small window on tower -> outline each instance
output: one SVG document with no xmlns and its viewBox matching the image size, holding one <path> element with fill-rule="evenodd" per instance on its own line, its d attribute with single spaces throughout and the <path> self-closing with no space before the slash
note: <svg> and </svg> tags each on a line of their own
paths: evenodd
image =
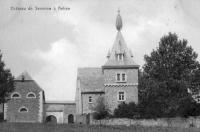
<svg viewBox="0 0 200 132">
<path fill-rule="evenodd" d="M 119 60 L 122 60 L 122 54 L 119 54 Z"/>
<path fill-rule="evenodd" d="M 122 73 L 122 81 L 126 81 L 126 77 L 125 73 Z"/>
<path fill-rule="evenodd" d="M 120 73 L 117 73 L 117 81 L 120 81 Z"/>
<path fill-rule="evenodd" d="M 118 60 L 119 61 L 123 60 L 123 54 L 121 53 L 119 54 L 117 54 Z"/>
<path fill-rule="evenodd" d="M 125 92 L 124 91 L 120 91 L 119 93 L 118 91 L 118 101 L 125 101 Z"/>
<path fill-rule="evenodd" d="M 125 83 L 127 80 L 127 78 L 126 73 L 117 73 L 116 76 L 116 82 L 121 82 Z"/>
<path fill-rule="evenodd" d="M 89 96 L 89 103 L 92 103 L 92 96 Z"/>
</svg>

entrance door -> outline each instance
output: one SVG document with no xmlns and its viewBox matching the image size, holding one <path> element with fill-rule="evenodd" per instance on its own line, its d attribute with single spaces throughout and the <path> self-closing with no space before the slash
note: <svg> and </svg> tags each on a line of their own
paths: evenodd
<svg viewBox="0 0 200 132">
<path fill-rule="evenodd" d="M 46 123 L 51 123 L 56 124 L 57 122 L 57 118 L 55 116 L 51 115 L 49 116 L 47 116 L 46 119 Z"/>
<path fill-rule="evenodd" d="M 71 113 L 68 117 L 68 123 L 74 123 L 74 117 Z"/>
</svg>

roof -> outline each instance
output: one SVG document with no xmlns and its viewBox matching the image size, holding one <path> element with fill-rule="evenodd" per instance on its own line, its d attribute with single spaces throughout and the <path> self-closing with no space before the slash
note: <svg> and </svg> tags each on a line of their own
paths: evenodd
<svg viewBox="0 0 200 132">
<path fill-rule="evenodd" d="M 24 71 L 24 72 L 20 74 L 17 78 L 14 79 L 17 80 L 22 81 L 20 80 L 24 79 L 24 81 L 30 80 L 28 81 L 33 80 L 31 76 L 29 75 L 27 71 Z"/>
<path fill-rule="evenodd" d="M 46 101 L 46 104 L 75 104 L 75 101 Z"/>
<path fill-rule="evenodd" d="M 26 88 L 33 88 L 38 89 L 42 91 L 44 90 L 32 79 L 32 77 L 27 73 L 29 72 L 24 71 L 26 72 L 21 73 L 16 79 L 15 77 L 15 84 L 16 88 L 23 88 L 21 89 Z"/>
<path fill-rule="evenodd" d="M 108 58 L 107 62 L 103 65 L 103 68 L 112 66 L 117 67 L 124 67 L 129 66 L 134 67 L 138 67 L 140 66 L 136 64 L 133 60 L 133 56 L 131 50 L 129 49 L 128 48 L 121 33 L 122 25 L 122 21 L 121 17 L 119 13 L 119 10 L 118 13 L 116 21 L 116 27 L 118 31 L 117 34 L 116 38 L 113 45 L 112 50 L 108 52 L 107 58 Z M 119 61 L 117 57 L 117 54 L 123 54 L 123 59 Z"/>
<path fill-rule="evenodd" d="M 115 42 L 114 42 L 111 52 L 109 53 L 110 55 L 108 58 L 107 62 L 103 65 L 106 66 L 128 66 L 139 67 L 139 65 L 134 62 L 132 57 L 132 53 L 128 48 L 120 31 L 118 31 Z M 116 53 L 121 53 L 119 52 L 124 53 L 124 59 L 122 61 L 118 61 L 116 55 Z"/>
<path fill-rule="evenodd" d="M 94 91 L 92 92 L 104 91 L 104 86 L 103 88 L 104 81 L 103 77 L 102 70 L 101 68 L 91 68 L 87 67 L 89 68 L 78 68 L 78 78 L 80 81 L 81 92 L 87 92 Z"/>
</svg>

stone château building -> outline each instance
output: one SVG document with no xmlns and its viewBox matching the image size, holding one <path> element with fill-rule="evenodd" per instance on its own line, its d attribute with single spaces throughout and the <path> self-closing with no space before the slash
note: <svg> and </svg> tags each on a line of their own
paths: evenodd
<svg viewBox="0 0 200 132">
<path fill-rule="evenodd" d="M 91 113 L 93 108 L 97 101 L 98 97 L 103 97 L 107 106 L 112 111 L 122 102 L 133 102 L 138 103 L 138 72 L 139 66 L 133 60 L 133 56 L 131 50 L 127 46 L 121 32 L 122 28 L 122 19 L 119 12 L 117 16 L 116 23 L 117 35 L 112 48 L 107 55 L 107 60 L 105 64 L 101 67 L 96 67 L 98 68 L 93 67 L 81 68 L 78 69 L 77 83 L 76 92 L 76 110 L 77 114 L 84 114 Z"/>
<path fill-rule="evenodd" d="M 112 48 L 107 55 L 107 62 L 100 67 L 96 67 L 78 68 L 76 92 L 75 102 L 65 102 L 45 101 L 45 95 L 44 91 L 30 76 L 27 72 L 22 73 L 20 76 L 15 79 L 15 90 L 10 96 L 10 100 L 5 104 L 4 111 L 4 118 L 9 122 L 48 122 L 67 123 L 71 123 L 76 122 L 81 115 L 87 114 L 93 112 L 93 108 L 95 105 L 99 97 L 104 98 L 106 104 L 111 112 L 122 102 L 133 102 L 138 103 L 138 72 L 139 66 L 133 60 L 133 56 L 131 50 L 127 46 L 121 32 L 122 28 L 122 19 L 119 12 L 117 16 L 116 23 L 117 35 Z"/>
</svg>

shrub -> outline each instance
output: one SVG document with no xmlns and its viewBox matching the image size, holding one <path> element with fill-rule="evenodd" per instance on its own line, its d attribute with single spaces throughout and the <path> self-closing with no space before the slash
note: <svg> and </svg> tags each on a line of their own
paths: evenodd
<svg viewBox="0 0 200 132">
<path fill-rule="evenodd" d="M 107 106 L 105 104 L 104 98 L 103 97 L 99 97 L 97 101 L 97 103 L 95 107 L 93 109 L 94 113 L 93 111 L 93 118 L 98 120 L 103 119 L 110 116 L 109 110 Z"/>
<path fill-rule="evenodd" d="M 123 118 L 138 118 L 140 117 L 138 111 L 139 110 L 137 106 L 134 102 L 131 102 L 127 104 L 124 102 L 122 102 L 122 103 L 118 105 L 118 106 L 114 111 L 114 117 Z"/>
</svg>

